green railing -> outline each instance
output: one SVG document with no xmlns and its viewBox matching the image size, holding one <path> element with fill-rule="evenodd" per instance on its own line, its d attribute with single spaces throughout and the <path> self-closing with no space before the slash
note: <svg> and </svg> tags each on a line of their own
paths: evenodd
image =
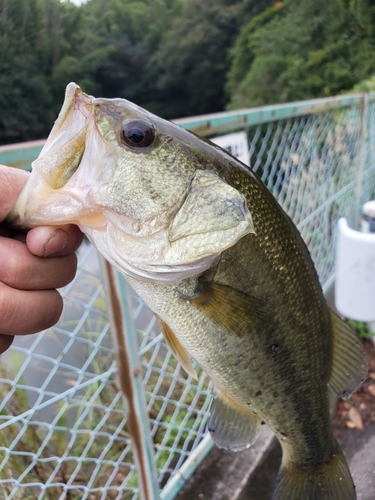
<svg viewBox="0 0 375 500">
<path fill-rule="evenodd" d="M 31 169 L 31 164 L 38 156 L 41 151 L 45 141 L 41 140 L 39 141 L 35 141 L 22 143 L 3 146 L 0 146 L 0 163 L 6 165 L 27 170 Z"/>
<path fill-rule="evenodd" d="M 105 272 L 96 251 L 85 242 L 79 250 L 79 268 L 75 280 L 62 291 L 65 299 L 64 313 L 56 327 L 31 337 L 18 338 L 1 362 L 0 451 L 0 496 L 9 499 L 63 499 L 68 497 L 74 499 L 133 499 L 142 498 L 172 500 L 213 445 L 205 433 L 210 397 L 209 380 L 200 370 L 197 382 L 182 371 L 165 344 L 152 313 L 117 274 Z M 229 112 L 177 120 L 180 125 L 207 137 L 230 132 L 245 130 L 248 137 L 251 168 L 256 171 L 298 226 L 310 250 L 324 288 L 328 287 L 334 276 L 335 235 L 337 219 L 345 215 L 354 228 L 358 223 L 361 204 L 375 196 L 375 94 L 354 94 L 345 96 Z M 135 411 L 142 416 L 140 428 L 152 438 L 141 441 L 141 455 L 133 446 L 124 403 L 116 376 L 115 349 L 110 330 L 117 342 L 125 342 L 127 351 L 131 352 Z M 41 142 L 0 148 L 0 163 L 26 168 L 41 150 Z M 113 316 L 104 283 L 123 304 L 122 324 L 127 333 L 111 330 L 108 313 Z"/>
</svg>

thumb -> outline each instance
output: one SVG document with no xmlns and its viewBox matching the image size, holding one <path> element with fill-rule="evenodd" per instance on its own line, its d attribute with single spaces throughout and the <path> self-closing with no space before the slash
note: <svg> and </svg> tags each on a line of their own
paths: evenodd
<svg viewBox="0 0 375 500">
<path fill-rule="evenodd" d="M 13 207 L 18 197 L 28 178 L 28 173 L 22 170 L 1 165 L 0 166 L 0 223 L 4 220 Z"/>
</svg>

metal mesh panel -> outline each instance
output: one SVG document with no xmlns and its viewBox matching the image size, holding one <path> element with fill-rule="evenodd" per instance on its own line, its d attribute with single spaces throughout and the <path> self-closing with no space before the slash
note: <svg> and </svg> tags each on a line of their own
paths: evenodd
<svg viewBox="0 0 375 500">
<path fill-rule="evenodd" d="M 124 407 L 117 381 L 117 370 L 106 306 L 106 299 L 99 255 L 86 241 L 79 250 L 79 268 L 75 280 L 63 290 L 65 306 L 61 320 L 55 327 L 32 337 L 17 338 L 12 348 L 3 355 L 0 364 L 0 499 L 139 499 L 137 475 Z M 361 136 L 361 108 L 358 99 L 354 104 L 306 115 L 259 124 L 248 129 L 251 165 L 298 226 L 310 250 L 322 283 L 326 283 L 333 276 L 335 230 L 337 219 L 345 215 L 353 226 L 362 203 L 375 197 L 375 104 L 369 101 L 365 118 L 366 132 Z M 210 384 L 204 373 L 197 367 L 198 381 L 193 380 L 181 369 L 164 342 L 154 316 L 133 292 L 131 307 L 141 363 L 159 486 L 164 498 L 174 498 L 173 488 L 167 495 L 168 482 L 189 456 L 198 457 L 208 415 Z M 361 141 L 363 146 L 362 163 L 358 155 Z M 356 200 L 356 189 L 360 181 L 360 198 Z"/>
<path fill-rule="evenodd" d="M 104 286 L 97 252 L 90 244 L 84 243 L 79 251 L 79 267 L 75 280 L 62 291 L 65 304 L 63 315 L 56 326 L 33 337 L 18 337 L 9 351 L 2 356 L 0 386 L 1 394 L 0 415 L 0 498 L 15 499 L 134 499 L 139 498 L 138 487 L 130 440 L 126 426 L 126 416 L 116 377 L 116 365 L 106 309 Z M 135 325 L 140 347 L 139 352 L 144 372 L 144 382 L 151 424 L 151 432 L 155 446 L 155 457 L 161 488 L 203 438 L 209 405 L 207 377 L 201 371 L 198 381 L 193 380 L 182 371 L 165 344 L 153 314 L 134 293 L 132 297 Z"/>
<path fill-rule="evenodd" d="M 337 219 L 345 216 L 353 225 L 355 213 L 355 195 L 357 176 L 357 163 L 360 125 L 360 106 L 354 106 L 350 108 L 339 109 L 261 125 L 249 131 L 251 163 L 253 169 L 257 172 L 284 209 L 296 224 L 309 248 L 321 281 L 323 285 L 333 273 L 335 231 Z M 366 172 L 369 178 L 374 175 L 374 170 L 369 161 Z M 371 185 L 367 189 L 367 196 L 371 195 Z"/>
<path fill-rule="evenodd" d="M 364 152 L 363 171 L 361 182 L 360 197 L 360 207 L 366 202 L 375 198 L 375 177 L 374 173 L 375 153 L 375 102 L 370 102 L 367 107 L 366 120 Z"/>
</svg>

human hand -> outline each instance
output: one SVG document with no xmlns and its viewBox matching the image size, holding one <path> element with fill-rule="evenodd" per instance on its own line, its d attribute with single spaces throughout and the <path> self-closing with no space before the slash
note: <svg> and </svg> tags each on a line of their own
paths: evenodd
<svg viewBox="0 0 375 500">
<path fill-rule="evenodd" d="M 35 227 L 26 234 L 15 231 L 3 222 L 13 206 L 29 175 L 24 171 L 0 165 L 0 354 L 11 346 L 15 335 L 21 335 L 35 333 L 51 326 L 57 322 L 61 314 L 63 305 L 62 298 L 55 289 L 66 285 L 74 278 L 76 271 L 77 259 L 74 253 L 81 243 L 83 236 L 78 227 L 73 225 Z"/>
</svg>

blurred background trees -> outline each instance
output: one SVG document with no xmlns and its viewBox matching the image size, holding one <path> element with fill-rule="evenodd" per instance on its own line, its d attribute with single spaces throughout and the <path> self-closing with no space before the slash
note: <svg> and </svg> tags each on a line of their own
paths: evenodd
<svg viewBox="0 0 375 500">
<path fill-rule="evenodd" d="M 256 0 L 91 0 L 80 6 L 57 0 L 0 0 L 0 140 L 2 144 L 46 137 L 61 106 L 66 84 L 75 80 L 87 93 L 104 97 L 124 97 L 166 118 L 173 118 L 238 108 L 326 96 L 369 87 L 375 74 L 375 7 L 371 0 L 286 0 L 282 1 Z"/>
<path fill-rule="evenodd" d="M 232 63 L 228 78 L 227 90 L 230 97 L 229 108 L 263 105 L 268 103 L 283 102 L 335 95 L 344 91 L 350 91 L 355 84 L 375 73 L 375 6 L 371 0 L 287 0 L 278 2 L 255 17 L 243 27 L 232 52 Z"/>
</svg>

